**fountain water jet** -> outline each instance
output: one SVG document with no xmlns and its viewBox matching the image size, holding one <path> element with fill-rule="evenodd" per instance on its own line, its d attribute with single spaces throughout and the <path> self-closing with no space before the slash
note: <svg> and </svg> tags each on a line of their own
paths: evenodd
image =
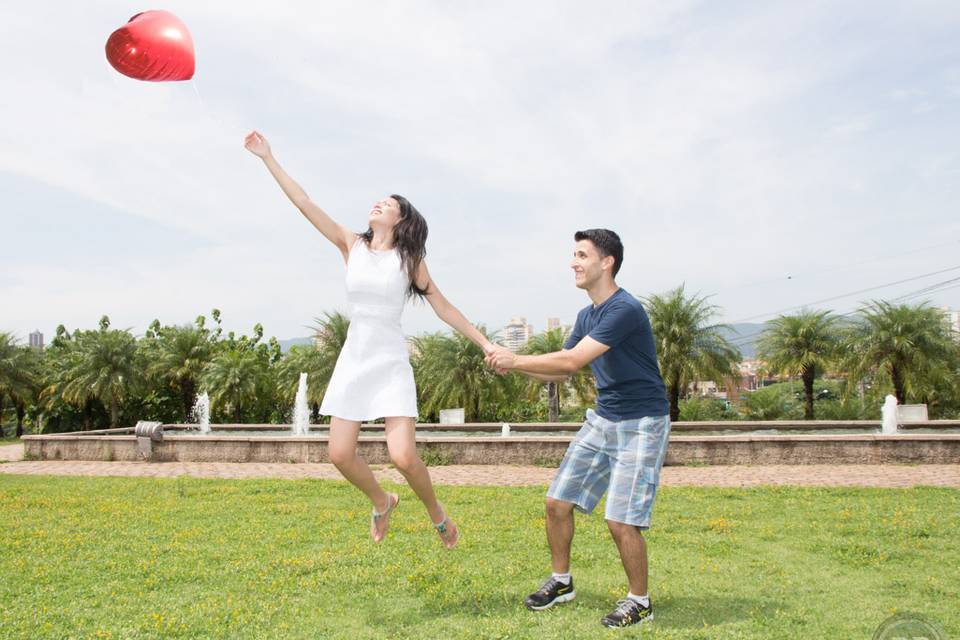
<svg viewBox="0 0 960 640">
<path fill-rule="evenodd" d="M 295 399 L 292 429 L 292 435 L 297 436 L 304 436 L 309 434 L 310 416 L 307 400 L 307 373 L 300 373 L 298 388 Z"/>
<path fill-rule="evenodd" d="M 197 424 L 199 430 L 202 435 L 206 435 L 210 433 L 210 425 L 209 421 L 210 407 L 209 395 L 205 392 L 196 398 L 194 405 L 191 411 L 191 415 L 193 419 Z"/>
<path fill-rule="evenodd" d="M 881 429 L 882 434 L 896 434 L 898 429 L 898 402 L 896 397 L 892 395 L 887 395 L 881 409 L 882 418 Z"/>
</svg>

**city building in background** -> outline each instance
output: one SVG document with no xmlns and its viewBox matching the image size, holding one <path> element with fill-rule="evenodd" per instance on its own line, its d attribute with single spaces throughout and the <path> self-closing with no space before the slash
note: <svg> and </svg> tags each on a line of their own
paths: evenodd
<svg viewBox="0 0 960 640">
<path fill-rule="evenodd" d="M 533 326 L 528 324 L 525 317 L 513 317 L 507 325 L 503 329 L 501 333 L 502 341 L 505 347 L 514 352 L 522 348 L 530 339 L 533 335 Z"/>
<path fill-rule="evenodd" d="M 949 325 L 953 333 L 954 338 L 960 339 L 960 311 L 944 308 L 943 311 Z"/>
</svg>

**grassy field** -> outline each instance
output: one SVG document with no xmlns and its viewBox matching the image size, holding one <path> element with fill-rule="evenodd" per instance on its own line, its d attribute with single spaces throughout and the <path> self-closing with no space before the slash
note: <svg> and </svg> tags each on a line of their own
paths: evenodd
<svg viewBox="0 0 960 640">
<path fill-rule="evenodd" d="M 573 603 L 537 614 L 526 611 L 520 602 L 549 571 L 542 512 L 543 488 L 440 488 L 440 496 L 462 525 L 462 544 L 452 552 L 443 549 L 413 494 L 401 486 L 402 501 L 385 544 L 376 547 L 367 537 L 368 511 L 356 490 L 342 482 L 310 481 L 40 477 L 0 476 L 0 638 L 350 638 L 608 638 L 617 635 L 651 638 L 869 638 L 884 618 L 898 611 L 915 611 L 937 619 L 951 638 L 959 634 L 960 490 L 925 488 L 906 490 L 776 488 L 748 489 L 662 489 L 648 539 L 651 556 L 651 595 L 657 620 L 643 628 L 611 632 L 597 622 L 626 591 L 619 561 L 600 514 L 578 517 L 573 561 L 578 597 Z"/>
</svg>

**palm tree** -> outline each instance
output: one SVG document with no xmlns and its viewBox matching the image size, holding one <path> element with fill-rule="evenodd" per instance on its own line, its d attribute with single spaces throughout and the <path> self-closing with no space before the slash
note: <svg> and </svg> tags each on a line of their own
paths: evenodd
<svg viewBox="0 0 960 640">
<path fill-rule="evenodd" d="M 532 378 L 527 378 L 526 384 L 527 398 L 536 401 L 546 383 L 548 402 L 548 422 L 556 422 L 559 418 L 561 403 L 561 397 L 565 384 L 561 382 L 549 381 L 545 382 Z M 555 328 L 536 335 L 531 338 L 522 351 L 527 354 L 542 354 L 551 353 L 562 350 L 570 332 L 569 329 Z M 570 376 L 567 382 L 574 392 L 582 402 L 589 402 L 593 394 L 593 379 L 591 369 L 587 365 Z"/>
<path fill-rule="evenodd" d="M 232 408 L 236 423 L 243 421 L 243 409 L 254 402 L 258 393 L 268 384 L 267 375 L 263 360 L 255 350 L 247 348 L 232 348 L 223 350 L 215 356 L 205 370 L 202 381 L 210 396 L 211 401 L 217 405 Z"/>
<path fill-rule="evenodd" d="M 7 332 L 0 332 L 0 438 L 4 437 L 3 424 L 3 420 L 8 392 L 11 385 L 12 381 L 18 370 L 15 365 L 16 359 L 17 345 L 13 335 Z"/>
<path fill-rule="evenodd" d="M 18 365 L 22 372 L 22 376 L 18 384 L 13 385 L 8 391 L 14 405 L 16 414 L 16 426 L 15 437 L 20 438 L 24 432 L 24 420 L 28 406 L 36 404 L 40 390 L 40 353 L 32 347 L 21 347 L 20 357 Z"/>
<path fill-rule="evenodd" d="M 40 407 L 46 412 L 53 413 L 67 405 L 82 410 L 82 429 L 90 429 L 90 405 L 94 400 L 87 398 L 80 402 L 73 402 L 64 397 L 64 390 L 69 381 L 68 372 L 77 366 L 80 360 L 78 343 L 80 334 L 78 331 L 76 339 L 68 332 L 63 325 L 59 325 L 54 338 L 45 350 L 41 365 L 41 375 L 42 383 L 39 398 Z"/>
<path fill-rule="evenodd" d="M 333 312 L 325 312 L 324 317 L 314 319 L 317 323 L 314 327 L 314 342 L 319 356 L 316 361 L 318 366 L 313 372 L 316 385 L 313 396 L 322 400 L 342 349 L 346 341 L 350 324 L 349 318 L 341 312 L 335 311 Z"/>
<path fill-rule="evenodd" d="M 924 303 L 914 306 L 903 304 L 898 305 L 884 301 L 873 301 L 862 308 L 860 321 L 846 336 L 844 365 L 848 375 L 848 389 L 870 374 L 889 378 L 899 403 L 906 403 L 908 395 L 925 399 L 926 391 L 943 376 L 956 377 L 956 370 L 946 370 L 945 364 L 957 362 L 958 345 L 952 338 L 941 311 Z"/>
<path fill-rule="evenodd" d="M 460 334 L 450 335 L 439 333 L 421 335 L 414 339 L 415 354 L 413 361 L 422 415 L 434 415 L 444 408 L 464 407 L 467 422 L 477 421 L 482 418 L 495 419 L 516 396 L 519 390 L 519 381 L 515 374 L 499 376 L 486 366 L 482 349 Z M 493 338 L 481 324 L 478 328 L 489 339 Z"/>
<path fill-rule="evenodd" d="M 721 331 L 729 327 L 722 324 L 708 324 L 718 311 L 718 307 L 708 303 L 706 297 L 696 296 L 687 297 L 682 286 L 663 295 L 651 295 L 646 301 L 656 345 L 657 355 L 669 398 L 671 421 L 679 418 L 679 401 L 681 393 L 693 382 L 700 380 L 720 380 L 739 376 L 737 365 L 742 357 L 739 350 L 724 338 Z"/>
<path fill-rule="evenodd" d="M 769 323 L 758 342 L 758 356 L 765 361 L 770 371 L 791 376 L 799 375 L 803 381 L 805 393 L 805 420 L 814 420 L 814 381 L 818 373 L 824 372 L 836 355 L 839 338 L 839 333 L 836 326 L 837 318 L 828 311 L 802 310 L 795 315 L 781 316 Z"/>
<path fill-rule="evenodd" d="M 109 319 L 103 315 L 99 331 L 88 331 L 78 335 L 76 356 L 64 373 L 65 383 L 62 389 L 63 398 L 69 402 L 84 403 L 91 399 L 98 400 L 110 408 L 111 427 L 118 427 L 120 403 L 141 385 L 143 366 L 134 336 L 125 330 L 109 330 Z"/>
<path fill-rule="evenodd" d="M 190 413 L 194 405 L 198 388 L 204 369 L 212 358 L 214 347 L 209 338 L 209 332 L 201 327 L 186 325 L 158 328 L 151 350 L 148 373 L 180 391 L 185 421 L 189 421 Z"/>
<path fill-rule="evenodd" d="M 2 419 L 7 397 L 13 402 L 17 416 L 16 436 L 20 437 L 23 433 L 23 421 L 26 405 L 36 394 L 38 381 L 38 359 L 35 351 L 31 348 L 17 344 L 12 334 L 5 332 L 0 332 L 0 437 L 2 437 Z"/>
</svg>

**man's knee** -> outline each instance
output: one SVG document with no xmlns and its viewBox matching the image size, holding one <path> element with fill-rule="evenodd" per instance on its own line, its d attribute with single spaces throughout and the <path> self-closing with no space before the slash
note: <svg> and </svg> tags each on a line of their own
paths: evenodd
<svg viewBox="0 0 960 640">
<path fill-rule="evenodd" d="M 574 507 L 572 503 L 555 499 L 547 496 L 546 501 L 546 512 L 548 517 L 561 518 L 569 516 L 572 512 Z"/>
<path fill-rule="evenodd" d="M 626 536 L 643 538 L 642 530 L 636 526 L 612 520 L 606 520 L 608 528 L 613 536 L 618 539 Z"/>
</svg>

